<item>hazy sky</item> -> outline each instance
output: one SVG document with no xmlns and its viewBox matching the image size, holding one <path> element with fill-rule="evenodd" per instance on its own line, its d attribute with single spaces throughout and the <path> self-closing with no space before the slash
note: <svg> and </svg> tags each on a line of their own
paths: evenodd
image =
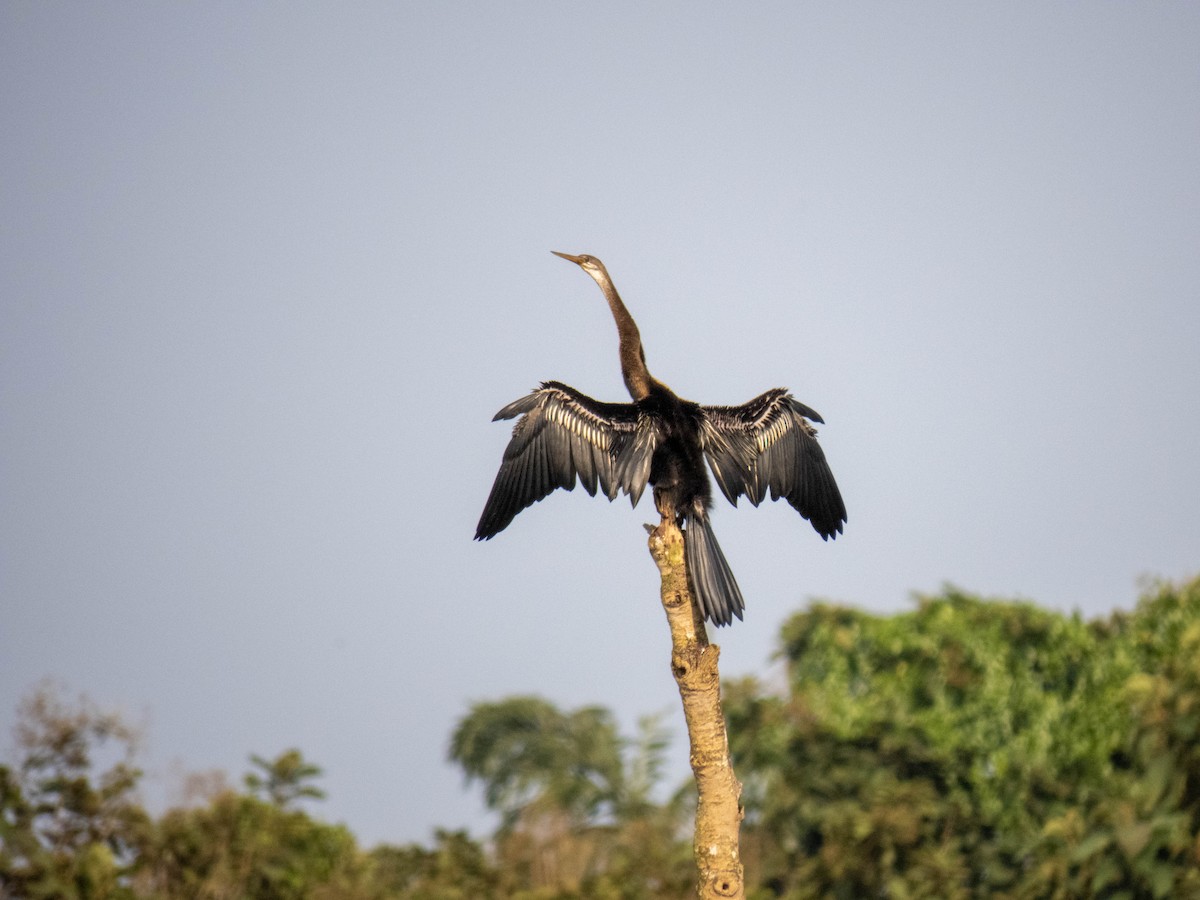
<svg viewBox="0 0 1200 900">
<path fill-rule="evenodd" d="M 490 416 L 544 379 L 560 379 L 601 399 L 624 400 L 611 318 L 593 282 L 549 250 L 600 255 L 640 324 L 651 371 L 687 398 L 725 405 L 783 385 L 826 417 L 820 437 L 850 508 L 846 535 L 826 545 L 787 505 L 716 509 L 713 523 L 747 598 L 747 621 L 718 633 L 724 674 L 769 673 L 779 623 L 815 596 L 890 612 L 945 584 L 1093 615 L 1133 604 L 1143 575 L 1182 579 L 1200 570 L 1200 5 L 1192 3 L 688 4 L 199 4 L 5 2 L 0 9 L 0 747 L 6 748 L 17 700 L 47 675 L 146 725 L 146 798 L 159 806 L 177 797 L 179 772 L 220 768 L 240 777 L 248 757 L 296 746 L 327 771 L 321 816 L 346 822 L 365 842 L 427 840 L 434 825 L 484 827 L 479 799 L 444 760 L 449 731 L 471 701 L 538 692 L 565 706 L 606 704 L 631 728 L 639 715 L 666 709 L 682 734 L 655 569 L 641 527 L 654 510 L 561 493 L 525 512 L 493 542 L 470 541 L 510 430 Z M 673 772 L 686 773 L 686 749 L 677 737 Z"/>
</svg>

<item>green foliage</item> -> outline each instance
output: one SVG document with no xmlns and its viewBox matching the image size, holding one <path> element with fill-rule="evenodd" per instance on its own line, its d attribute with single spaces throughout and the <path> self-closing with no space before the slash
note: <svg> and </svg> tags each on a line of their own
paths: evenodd
<svg viewBox="0 0 1200 900">
<path fill-rule="evenodd" d="M 862 791 L 854 802 L 865 822 L 856 822 L 856 831 L 884 829 L 880 841 L 900 840 L 898 848 L 885 847 L 878 866 L 852 867 L 860 878 L 876 868 L 880 886 L 903 879 L 910 869 L 928 864 L 909 860 L 918 847 L 948 861 L 941 869 L 971 872 L 985 894 L 1010 888 L 1021 876 L 1028 839 L 1060 797 L 1081 782 L 1093 785 L 1102 779 L 1117 738 L 1113 711 L 1089 703 L 1098 679 L 1095 662 L 1100 650 L 1095 634 L 1077 617 L 1064 617 L 1026 603 L 986 602 L 949 589 L 942 597 L 920 597 L 916 611 L 887 617 L 819 606 L 790 620 L 783 628 L 783 653 L 788 665 L 793 702 L 810 713 L 808 751 L 818 747 L 829 759 L 809 759 L 806 765 L 867 765 L 869 775 L 853 779 Z M 919 831 L 945 833 L 948 826 L 960 836 L 950 846 L 932 845 Z M 908 808 L 900 824 L 879 813 L 878 806 L 902 803 Z"/>
<path fill-rule="evenodd" d="M 1130 613 L 1089 624 L 1023 603 L 985 602 L 955 590 L 920 599 L 914 612 L 885 617 L 820 604 L 790 620 L 781 632 L 789 685 L 781 695 L 767 694 L 753 681 L 730 685 L 726 701 L 735 765 L 747 786 L 747 847 L 773 896 L 802 897 L 1173 897 L 1198 896 L 1200 757 L 1200 580 L 1179 587 L 1161 586 Z"/>
<path fill-rule="evenodd" d="M 1134 670 L 1108 699 L 1125 719 L 1120 744 L 1113 756 L 1111 775 L 1101 789 L 1078 794 L 1062 812 L 1044 824 L 1038 849 L 1040 862 L 1025 896 L 1103 896 L 1139 898 L 1200 898 L 1200 583 L 1199 579 L 1177 588 L 1161 584 L 1145 597 L 1133 616 L 1115 616 L 1107 629 L 1114 656 Z"/>
<path fill-rule="evenodd" d="M 517 697 L 499 702 L 475 704 L 453 732 L 449 756 L 463 768 L 469 780 L 483 782 L 486 804 L 503 815 L 496 841 L 496 858 L 504 877 L 493 889 L 493 896 L 541 898 L 622 898 L 687 896 L 693 879 L 690 860 L 679 839 L 681 803 L 657 806 L 651 797 L 660 779 L 668 736 L 658 716 L 643 717 L 635 740 L 622 739 L 609 711 L 592 706 L 566 713 L 539 697 Z"/>
<path fill-rule="evenodd" d="M 984 601 L 954 589 L 919 599 L 912 611 L 888 617 L 819 604 L 787 621 L 780 637 L 786 677 L 774 691 L 752 677 L 726 683 L 725 702 L 735 766 L 746 790 L 742 847 L 751 898 L 1051 898 L 1200 898 L 1200 583 L 1153 585 L 1134 610 L 1089 623 L 1018 602 Z M 17 735 L 18 759 L 0 767 L 0 897 L 144 900 L 223 898 L 386 900 L 636 900 L 693 897 L 689 826 L 695 791 L 687 784 L 665 803 L 658 800 L 668 736 L 660 717 L 643 718 L 633 738 L 621 736 L 609 711 L 594 706 L 567 712 L 538 697 L 518 697 L 472 706 L 451 736 L 450 755 L 502 819 L 498 831 L 483 844 L 462 832 L 437 832 L 431 844 L 361 850 L 345 826 L 325 824 L 298 808 L 299 800 L 324 796 L 314 783 L 321 771 L 293 748 L 272 759 L 252 755 L 244 793 L 220 790 L 198 806 L 174 809 L 154 820 L 136 803 L 135 731 L 83 698 L 72 705 L 47 685 L 23 704 Z"/>
<path fill-rule="evenodd" d="M 511 828 L 522 813 L 533 809 L 552 809 L 579 823 L 591 821 L 620 804 L 623 794 L 622 743 L 610 712 L 596 706 L 564 714 L 543 698 L 516 697 L 501 702 L 476 704 L 458 725 L 451 739 L 450 758 L 462 767 L 469 781 L 482 781 L 488 807 L 501 812 L 505 828 Z"/>
<path fill-rule="evenodd" d="M 227 791 L 213 798 L 208 805 L 193 809 L 175 809 L 162 816 L 146 854 L 149 861 L 142 872 L 142 883 L 153 888 L 155 895 L 166 897 L 218 898 L 241 896 L 273 900 L 296 900 L 313 896 L 317 890 L 328 896 L 347 896 L 364 887 L 365 879 L 354 838 L 344 826 L 334 826 L 315 821 L 303 812 L 284 809 L 281 804 Z"/>
<path fill-rule="evenodd" d="M 79 899 L 129 896 L 124 883 L 139 845 L 150 827 L 149 818 L 133 796 L 140 773 L 132 764 L 137 734 L 116 715 L 99 711 L 86 697 L 69 703 L 55 684 L 44 683 L 20 707 L 15 737 L 22 757 L 16 767 L 0 766 L 0 896 Z M 97 776 L 91 772 L 97 751 L 116 760 Z"/>
<path fill-rule="evenodd" d="M 464 832 L 449 832 L 437 830 L 434 848 L 427 849 L 418 845 L 402 847 L 380 846 L 370 852 L 369 859 L 374 881 L 386 897 L 421 898 L 428 900 L 468 900 L 472 898 L 500 896 L 500 875 L 488 859 L 484 849 Z"/>
<path fill-rule="evenodd" d="M 261 770 L 261 774 L 256 772 L 248 773 L 244 778 L 245 785 L 251 792 L 263 795 L 271 803 L 281 808 L 291 805 L 301 798 L 324 799 L 324 791 L 307 783 L 323 774 L 320 768 L 304 761 L 302 754 L 296 749 L 289 749 L 270 762 L 255 754 L 250 757 L 252 764 Z"/>
</svg>

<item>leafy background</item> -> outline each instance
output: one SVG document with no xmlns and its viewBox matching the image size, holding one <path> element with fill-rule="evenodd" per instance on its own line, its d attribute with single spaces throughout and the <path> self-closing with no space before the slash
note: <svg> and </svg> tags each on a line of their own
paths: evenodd
<svg viewBox="0 0 1200 900">
<path fill-rule="evenodd" d="M 749 898 L 1179 898 L 1200 896 L 1200 579 L 1152 587 L 1132 611 L 1089 621 L 1020 602 L 978 598 L 956 590 L 922 598 L 916 610 L 886 617 L 822 603 L 790 617 L 779 636 L 786 681 L 774 687 L 750 677 L 727 684 L 725 700 L 735 769 L 744 783 L 743 849 Z M 345 825 L 327 825 L 316 812 L 321 771 L 293 748 L 272 759 L 254 756 L 242 786 L 202 783 L 190 801 L 155 817 L 138 804 L 133 732 L 115 716 L 46 684 L 22 706 L 19 757 L 0 771 L 0 891 L 15 897 L 141 898 L 302 897 L 385 898 L 680 898 L 694 895 L 689 827 L 695 788 L 684 783 L 659 802 L 670 738 L 661 716 L 645 716 L 633 736 L 623 736 L 611 711 L 598 705 L 566 711 L 540 696 L 517 696 L 476 703 L 463 712 L 450 738 L 449 756 L 499 816 L 499 827 L 485 836 L 439 829 L 431 843 L 364 847 Z M 107 770 L 95 765 L 95 752 L 108 746 L 124 751 Z"/>
</svg>

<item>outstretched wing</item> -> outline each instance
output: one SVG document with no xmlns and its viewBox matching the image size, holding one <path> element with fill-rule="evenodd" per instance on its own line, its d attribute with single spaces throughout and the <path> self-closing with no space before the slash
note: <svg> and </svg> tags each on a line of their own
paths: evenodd
<svg viewBox="0 0 1200 900">
<path fill-rule="evenodd" d="M 725 407 L 703 406 L 702 442 L 705 454 L 720 489 L 733 505 L 744 493 L 756 507 L 770 491 L 772 501 L 784 497 L 826 539 L 840 533 L 847 518 L 844 502 L 809 420 L 824 423 L 815 411 L 796 400 L 784 389 L 776 388 L 740 406 Z"/>
<path fill-rule="evenodd" d="M 591 398 L 566 385 L 552 381 L 500 410 L 492 421 L 519 417 L 477 528 L 476 540 L 487 540 L 503 530 L 519 512 L 550 494 L 556 487 L 572 491 L 577 477 L 589 494 L 594 496 L 598 486 L 610 501 L 623 490 L 636 505 L 648 481 L 651 459 L 658 442 L 657 431 L 632 403 L 604 403 Z"/>
</svg>

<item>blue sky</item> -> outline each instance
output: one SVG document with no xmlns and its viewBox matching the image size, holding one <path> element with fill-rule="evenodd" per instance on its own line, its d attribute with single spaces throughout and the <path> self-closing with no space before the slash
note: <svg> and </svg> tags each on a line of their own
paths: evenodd
<svg viewBox="0 0 1200 900">
<path fill-rule="evenodd" d="M 892 612 L 944 584 L 1096 616 L 1133 603 L 1142 577 L 1184 578 L 1200 570 L 1200 64 L 1200 8 L 1192 4 L 516 4 L 6 4 L 0 7 L 0 597 L 0 734 L 8 733 L 18 699 L 48 675 L 145 725 L 146 798 L 160 806 L 178 797 L 180 772 L 221 768 L 238 778 L 249 756 L 296 746 L 327 771 L 321 815 L 348 823 L 365 842 L 427 840 L 434 826 L 486 828 L 478 797 L 444 761 L 448 733 L 470 702 L 523 693 L 614 708 L 628 728 L 643 713 L 678 710 L 655 574 L 640 526 L 654 511 L 560 492 L 485 545 L 470 540 L 509 433 L 491 414 L 544 379 L 557 378 L 601 399 L 623 400 L 614 326 L 595 284 L 548 250 L 600 255 L 640 325 L 651 371 L 686 398 L 726 405 L 784 385 L 827 419 L 820 436 L 850 508 L 846 535 L 826 545 L 787 506 L 715 510 L 714 525 L 747 599 L 746 622 L 718 633 L 725 674 L 769 673 L 779 623 L 814 597 Z M 677 739 L 673 772 L 686 773 L 685 745 Z"/>
</svg>

